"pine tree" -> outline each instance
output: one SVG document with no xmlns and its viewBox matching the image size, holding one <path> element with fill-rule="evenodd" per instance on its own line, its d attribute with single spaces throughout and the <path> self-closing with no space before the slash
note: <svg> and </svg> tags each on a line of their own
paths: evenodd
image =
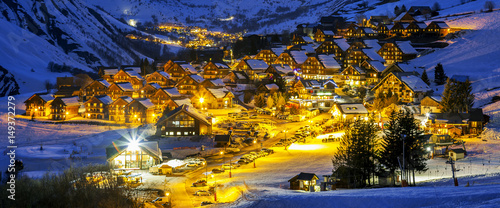
<svg viewBox="0 0 500 208">
<path fill-rule="evenodd" d="M 378 149 L 376 138 L 377 126 L 373 124 L 373 121 L 366 121 L 363 119 L 357 119 L 352 125 L 352 127 L 347 130 L 341 139 L 340 144 L 332 159 L 332 162 L 334 169 L 333 171 L 337 173 L 344 169 L 343 178 L 348 178 L 350 183 L 353 181 L 355 187 L 363 187 L 371 183 L 370 178 L 375 172 L 376 168 L 377 152 L 374 150 Z"/>
<path fill-rule="evenodd" d="M 454 103 L 456 102 L 453 91 L 457 89 L 454 88 L 456 88 L 453 82 L 448 79 L 446 83 L 445 88 L 441 97 L 441 103 L 440 103 L 442 107 L 441 111 L 444 113 L 448 113 L 453 112 L 455 104 Z"/>
<path fill-rule="evenodd" d="M 255 106 L 260 108 L 264 107 L 266 103 L 265 99 L 264 94 L 260 93 L 261 94 L 256 94 L 258 95 L 254 96 L 254 104 Z"/>
<path fill-rule="evenodd" d="M 472 91 L 472 87 L 469 79 L 464 82 L 460 82 L 455 80 L 448 79 L 446 83 L 445 88 L 443 92 L 441 104 L 443 108 L 442 107 L 442 112 L 447 112 L 447 113 L 451 112 L 460 113 L 469 112 L 473 106 L 475 97 Z"/>
<path fill-rule="evenodd" d="M 467 81 L 461 85 L 463 85 L 463 89 L 462 92 L 464 95 L 464 100 L 463 98 L 464 106 L 465 107 L 463 110 L 468 113 L 472 108 L 474 104 L 475 97 L 473 93 L 472 92 L 472 88 L 471 84 L 469 80 L 465 80 Z"/>
<path fill-rule="evenodd" d="M 444 71 L 443 67 L 441 63 L 438 63 L 435 68 L 435 81 L 436 85 L 442 85 L 446 83 L 446 80 L 447 78 Z"/>
<path fill-rule="evenodd" d="M 394 14 L 397 16 L 399 16 L 400 12 L 400 8 L 396 5 L 394 8 Z"/>
<path fill-rule="evenodd" d="M 277 107 L 282 108 L 284 107 L 286 103 L 284 95 L 281 93 L 280 92 L 279 97 L 277 103 L 276 102 Z"/>
<path fill-rule="evenodd" d="M 405 5 L 402 6 L 400 11 L 402 12 L 400 13 L 403 13 L 407 11 L 407 9 Z"/>
<path fill-rule="evenodd" d="M 421 78 L 426 84 L 430 86 L 430 82 L 428 76 L 426 72 L 426 70 L 424 70 L 422 74 Z"/>
</svg>

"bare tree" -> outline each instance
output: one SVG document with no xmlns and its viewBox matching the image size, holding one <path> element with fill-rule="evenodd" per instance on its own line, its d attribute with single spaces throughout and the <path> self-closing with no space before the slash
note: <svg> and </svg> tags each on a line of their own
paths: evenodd
<svg viewBox="0 0 500 208">
<path fill-rule="evenodd" d="M 439 3 L 437 2 L 435 2 L 432 7 L 432 11 L 440 11 L 441 9 L 441 7 Z"/>
</svg>

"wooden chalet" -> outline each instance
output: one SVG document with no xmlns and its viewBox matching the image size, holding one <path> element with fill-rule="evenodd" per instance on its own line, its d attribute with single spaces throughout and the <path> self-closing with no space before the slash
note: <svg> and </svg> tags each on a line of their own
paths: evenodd
<svg viewBox="0 0 500 208">
<path fill-rule="evenodd" d="M 316 42 L 323 42 L 327 39 L 333 39 L 335 37 L 335 33 L 334 32 L 330 30 L 326 30 L 324 31 L 320 29 L 317 29 L 316 34 L 315 32 L 314 38 Z"/>
<path fill-rule="evenodd" d="M 203 67 L 203 78 L 206 79 L 215 79 L 224 78 L 230 71 L 230 67 L 226 64 L 222 62 L 213 62 L 211 61 Z"/>
<path fill-rule="evenodd" d="M 156 83 L 149 83 L 145 85 L 141 89 L 137 91 L 138 95 L 137 97 L 142 98 L 151 98 L 158 90 L 162 88 L 161 86 Z"/>
<path fill-rule="evenodd" d="M 85 108 L 85 112 L 83 116 L 84 118 L 95 119 L 104 119 L 108 120 L 109 118 L 109 105 L 114 102 L 113 101 L 109 96 L 105 95 L 102 95 L 98 96 L 94 96 L 87 100 L 84 104 Z"/>
<path fill-rule="evenodd" d="M 114 82 L 114 75 L 118 73 L 119 72 L 119 68 L 115 67 L 100 67 L 99 70 L 98 74 L 101 79 L 105 80 L 110 83 Z"/>
<path fill-rule="evenodd" d="M 233 102 L 234 94 L 224 88 L 200 88 L 196 96 L 191 97 L 191 102 L 196 108 L 201 109 L 219 109 L 232 108 Z"/>
<path fill-rule="evenodd" d="M 402 36 L 400 37 L 408 36 L 407 31 L 407 29 L 410 24 L 409 22 L 395 22 L 393 26 L 391 28 L 389 32 L 391 35 Z"/>
<path fill-rule="evenodd" d="M 383 78 L 390 74 L 392 72 L 396 73 L 399 72 L 415 72 L 418 77 L 420 75 L 415 71 L 417 71 L 417 67 L 407 63 L 394 63 L 392 64 L 391 64 L 384 69 L 381 74 L 381 78 Z"/>
<path fill-rule="evenodd" d="M 146 76 L 146 82 L 149 83 L 155 83 L 161 86 L 162 87 L 171 87 L 175 86 L 176 83 L 172 80 L 170 79 L 170 75 L 164 71 L 158 70 Z"/>
<path fill-rule="evenodd" d="M 402 13 L 392 21 L 396 23 L 399 22 L 404 22 L 408 23 L 416 21 L 413 16 L 409 13 L 408 12 L 404 12 Z"/>
<path fill-rule="evenodd" d="M 329 100 L 333 100 L 334 96 L 336 95 L 335 90 L 337 88 L 337 84 L 331 80 L 308 80 L 300 79 L 294 83 L 292 90 L 293 92 L 297 93 L 300 99 L 309 100 Z M 317 103 L 319 102 L 317 101 L 310 107 L 316 108 L 317 107 L 330 107 L 328 103 L 320 104 L 324 102 Z"/>
<path fill-rule="evenodd" d="M 335 56 L 333 55 L 317 55 L 318 59 L 324 68 L 324 74 L 322 75 L 318 75 L 317 78 L 320 79 L 324 80 L 325 79 L 331 79 L 336 77 L 337 76 L 338 76 L 340 69 L 341 71 L 341 66 L 335 58 Z"/>
<path fill-rule="evenodd" d="M 268 64 L 265 61 L 257 59 L 250 59 L 248 60 L 243 60 L 234 68 L 239 71 L 244 71 L 252 81 L 260 79 L 259 78 L 258 73 L 264 73 L 267 68 L 268 68 Z"/>
<path fill-rule="evenodd" d="M 85 101 L 89 99 L 94 96 L 98 96 L 105 95 L 108 93 L 108 89 L 111 85 L 110 83 L 103 79 L 99 79 L 95 80 L 88 85 L 82 88 L 80 94 L 83 100 Z"/>
<path fill-rule="evenodd" d="M 356 86 L 365 86 L 367 85 L 366 76 L 366 70 L 356 65 L 349 65 L 348 67 L 344 69 L 341 73 L 341 79 L 345 85 Z"/>
<path fill-rule="evenodd" d="M 382 72 L 384 71 L 386 67 L 385 67 L 383 63 L 379 61 L 374 61 L 364 60 L 360 65 L 361 68 L 365 70 L 366 74 L 366 84 L 369 85 L 374 85 L 378 83 L 380 81 Z"/>
<path fill-rule="evenodd" d="M 156 135 L 159 136 L 187 136 L 206 135 L 210 135 L 212 132 L 212 127 L 211 118 L 206 116 L 199 112 L 193 107 L 186 105 L 182 105 L 177 108 L 162 116 L 156 124 L 157 128 Z"/>
<path fill-rule="evenodd" d="M 123 82 L 119 83 L 112 83 L 108 89 L 107 95 L 109 95 L 113 100 L 118 98 L 119 97 L 126 96 L 133 97 L 135 91 L 132 84 L 127 82 Z"/>
<path fill-rule="evenodd" d="M 81 105 L 81 104 L 78 100 L 78 99 L 77 95 L 73 97 L 56 97 L 50 104 L 50 119 L 55 120 L 64 120 L 69 119 L 75 117 L 79 115 L 79 109 Z"/>
<path fill-rule="evenodd" d="M 354 37 L 356 32 L 358 28 L 358 25 L 356 23 L 352 22 L 348 25 L 348 26 L 343 35 L 346 38 L 350 38 Z"/>
<path fill-rule="evenodd" d="M 54 100 L 54 98 L 52 94 L 44 93 L 35 93 L 25 101 L 24 101 L 26 109 L 26 114 L 27 116 L 36 117 L 45 117 L 50 115 L 51 113 L 50 103 Z"/>
<path fill-rule="evenodd" d="M 428 113 L 441 113 L 442 108 L 441 101 L 441 97 L 439 96 L 427 96 L 423 98 L 420 103 L 421 113 L 422 115 L 426 115 Z"/>
<path fill-rule="evenodd" d="M 261 84 L 257 89 L 258 92 L 262 92 L 270 94 L 275 93 L 279 91 L 279 86 L 274 83 L 270 84 Z"/>
<path fill-rule="evenodd" d="M 445 36 L 450 32 L 450 27 L 443 21 L 432 21 L 427 27 L 425 30 L 426 34 L 429 35 L 444 37 Z"/>
<path fill-rule="evenodd" d="M 118 123 L 124 123 L 126 122 L 125 111 L 125 106 L 127 106 L 133 100 L 131 97 L 127 96 L 120 96 L 122 97 L 118 97 L 108 106 L 109 114 L 109 119 L 110 121 L 114 121 Z"/>
<path fill-rule="evenodd" d="M 362 48 L 364 49 L 359 49 L 351 50 L 349 54 L 347 54 L 343 64 L 345 69 L 346 68 L 350 65 L 358 65 L 364 61 L 366 60 L 375 61 L 385 62 L 385 61 L 377 52 L 370 48 Z"/>
<path fill-rule="evenodd" d="M 331 113 L 334 119 L 337 121 L 345 122 L 346 121 L 352 121 L 358 119 L 365 119 L 369 116 L 369 112 L 368 111 L 362 103 L 337 103 L 330 109 L 329 113 Z"/>
<path fill-rule="evenodd" d="M 372 90 L 374 93 L 376 95 L 381 93 L 386 94 L 390 92 L 397 95 L 400 101 L 404 103 L 418 103 L 428 94 L 432 91 L 428 85 L 418 76 L 415 75 L 415 73 L 407 72 L 392 72 L 382 79 Z"/>
<path fill-rule="evenodd" d="M 428 25 L 424 22 L 418 22 L 414 21 L 416 22 L 411 22 L 406 29 L 406 32 L 408 36 L 420 36 L 424 35 L 426 29 Z"/>
<path fill-rule="evenodd" d="M 266 69 L 265 73 L 270 77 L 277 75 L 282 77 L 285 76 L 294 76 L 295 73 L 291 66 L 290 66 L 286 64 L 272 64 Z"/>
<path fill-rule="evenodd" d="M 274 63 L 278 56 L 271 50 L 265 49 L 263 49 L 258 52 L 254 58 L 254 59 L 258 59 L 262 60 L 268 65 Z"/>
<path fill-rule="evenodd" d="M 318 79 L 318 76 L 324 77 L 325 75 L 325 68 L 321 62 L 316 58 L 316 57 L 312 56 L 307 58 L 301 66 L 300 71 L 300 76 L 305 79 Z"/>
<path fill-rule="evenodd" d="M 472 109 L 467 113 L 429 113 L 428 120 L 430 124 L 428 128 L 432 133 L 437 134 L 457 134 L 454 136 L 459 136 L 468 134 L 472 134 L 476 135 L 480 134 L 483 130 L 485 124 L 488 120 L 488 116 L 484 116 L 482 109 L 478 108 L 476 109 Z M 454 131 L 458 128 L 458 132 Z"/>
<path fill-rule="evenodd" d="M 173 87 L 171 88 L 162 88 L 158 90 L 157 91 L 150 99 L 153 104 L 154 104 L 156 109 L 155 110 L 156 114 L 160 114 L 166 110 L 172 110 L 178 107 L 180 107 L 172 100 L 177 99 L 182 97 L 182 96 L 177 89 L 177 88 Z"/>
<path fill-rule="evenodd" d="M 306 173 L 302 172 L 289 180 L 287 181 L 290 182 L 290 189 L 295 190 L 311 191 L 311 187 L 314 191 L 314 187 L 316 184 L 317 180 L 319 180 L 318 176 L 317 176 L 313 173 Z"/>
<path fill-rule="evenodd" d="M 358 38 L 374 38 L 378 36 L 378 32 L 375 30 L 369 27 L 359 27 L 354 33 L 353 37 Z"/>
<path fill-rule="evenodd" d="M 200 88 L 201 84 L 204 80 L 201 76 L 197 75 L 188 75 L 179 80 L 178 82 L 176 86 L 176 87 L 181 94 L 185 94 L 194 95 Z"/>
<path fill-rule="evenodd" d="M 117 83 L 121 83 L 126 82 L 130 83 L 133 87 L 134 91 L 138 90 L 143 87 L 144 78 L 137 72 L 131 69 L 125 70 L 123 69 L 118 72 L 118 73 L 114 75 L 114 82 Z"/>
<path fill-rule="evenodd" d="M 123 137 L 119 139 L 114 141 L 110 145 L 105 148 L 106 158 L 109 163 L 113 168 L 120 169 L 136 169 L 143 170 L 161 163 L 162 159 L 162 152 L 158 145 L 158 141 L 146 141 L 142 139 L 139 140 L 136 148 L 129 148 L 130 143 L 130 139 L 129 139 Z"/>
<path fill-rule="evenodd" d="M 138 99 L 134 99 L 129 103 L 125 106 L 125 120 L 127 123 L 138 124 L 154 123 L 160 115 L 155 114 L 155 106 L 151 101 L 150 99 L 144 98 L 140 98 Z"/>
<path fill-rule="evenodd" d="M 243 71 L 232 71 L 222 79 L 225 84 L 227 85 L 231 85 L 233 86 L 239 84 L 248 84 L 250 83 L 250 79 L 247 74 Z"/>
<path fill-rule="evenodd" d="M 385 43 L 377 53 L 388 63 L 386 64 L 390 64 L 398 62 L 403 62 L 416 58 L 418 53 L 411 45 L 411 42 L 407 41 L 397 41 L 393 43 L 389 42 Z"/>
<path fill-rule="evenodd" d="M 379 35 L 388 36 L 392 35 L 391 34 L 391 30 L 394 25 L 392 24 L 381 24 L 379 25 L 378 25 L 376 29 L 375 29 Z"/>
<path fill-rule="evenodd" d="M 296 68 L 298 64 L 297 63 L 294 59 L 290 54 L 289 52 L 284 52 L 280 54 L 275 61 L 274 64 L 279 64 L 288 65 L 292 67 L 292 68 Z"/>
<path fill-rule="evenodd" d="M 171 79 L 176 82 L 177 82 L 183 78 L 185 76 L 193 74 L 197 74 L 197 72 L 195 68 L 191 65 L 185 62 L 179 62 L 175 61 L 172 66 L 164 71 L 171 75 Z"/>
<path fill-rule="evenodd" d="M 208 88 L 224 88 L 226 86 L 222 79 L 205 79 L 201 84 L 203 87 Z"/>
</svg>

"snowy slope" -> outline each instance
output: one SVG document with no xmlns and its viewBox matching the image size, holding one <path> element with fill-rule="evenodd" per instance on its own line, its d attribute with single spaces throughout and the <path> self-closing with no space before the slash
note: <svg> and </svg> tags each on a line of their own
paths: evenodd
<svg viewBox="0 0 500 208">
<path fill-rule="evenodd" d="M 7 0 L 0 2 L 0 10 L 2 14 L 0 18 L 0 54 L 0 65 L 12 73 L 19 84 L 21 93 L 43 88 L 43 81 L 48 80 L 55 84 L 55 77 L 70 75 L 69 71 L 73 68 L 91 72 L 98 66 L 105 65 L 131 64 L 136 59 L 138 54 L 132 51 L 119 40 L 124 37 L 119 32 L 135 29 L 92 7 L 78 1 L 41 1 L 27 0 L 19 1 Z M 66 73 L 55 73 L 46 69 L 51 62 L 62 66 L 66 65 L 68 69 Z M 78 72 L 73 69 L 73 73 Z"/>
</svg>

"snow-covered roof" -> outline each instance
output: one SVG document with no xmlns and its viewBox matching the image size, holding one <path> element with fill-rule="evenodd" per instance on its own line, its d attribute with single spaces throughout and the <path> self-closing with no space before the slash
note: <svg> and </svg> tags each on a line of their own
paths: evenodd
<svg viewBox="0 0 500 208">
<path fill-rule="evenodd" d="M 404 54 L 417 54 L 418 52 L 411 46 L 410 41 L 396 41 L 396 43 L 398 47 L 402 52 Z"/>
<path fill-rule="evenodd" d="M 318 55 L 318 58 L 321 63 L 322 63 L 325 68 L 330 69 L 340 69 L 341 67 L 338 63 L 332 56 L 324 55 Z"/>
<path fill-rule="evenodd" d="M 401 21 L 401 20 L 407 13 L 408 12 L 404 12 L 402 13 L 393 20 L 394 21 Z"/>
<path fill-rule="evenodd" d="M 73 96 L 75 97 L 71 97 L 61 98 L 61 99 L 67 107 L 68 106 L 78 106 L 82 104 L 78 101 L 78 96 Z"/>
<path fill-rule="evenodd" d="M 367 61 L 374 69 L 375 70 L 378 72 L 380 72 L 384 71 L 386 67 L 385 67 L 383 63 L 379 61 Z"/>
<path fill-rule="evenodd" d="M 104 69 L 103 72 L 104 70 L 104 75 L 116 75 L 114 74 L 118 73 L 119 69 L 115 68 L 117 69 Z"/>
<path fill-rule="evenodd" d="M 222 88 L 218 88 L 214 89 L 212 88 L 208 88 L 206 89 L 212 93 L 210 94 L 212 94 L 217 98 L 224 98 L 226 96 L 227 92 Z"/>
<path fill-rule="evenodd" d="M 272 66 L 279 72 L 283 73 L 284 74 L 293 73 L 293 70 L 289 65 L 285 64 L 273 64 Z"/>
<path fill-rule="evenodd" d="M 171 77 L 170 74 L 164 71 L 158 70 L 157 72 L 162 76 L 168 79 L 172 78 Z"/>
<path fill-rule="evenodd" d="M 128 74 L 130 77 L 135 77 L 139 79 L 143 79 L 143 78 L 140 74 L 133 70 L 124 70 L 124 72 Z"/>
<path fill-rule="evenodd" d="M 356 65 L 351 65 L 351 67 L 352 67 L 361 74 L 366 74 L 366 71 L 360 67 Z"/>
<path fill-rule="evenodd" d="M 126 91 L 134 91 L 134 89 L 131 83 L 125 82 L 121 82 L 123 83 L 114 83 L 123 90 Z"/>
<path fill-rule="evenodd" d="M 373 49 L 364 48 L 366 49 L 362 49 L 363 53 L 368 56 L 368 57 L 370 60 L 374 60 L 384 62 L 386 61 Z"/>
<path fill-rule="evenodd" d="M 416 71 L 416 67 L 414 65 L 407 63 L 395 63 L 405 72 L 411 72 Z"/>
<path fill-rule="evenodd" d="M 199 83 L 203 82 L 204 80 L 205 79 L 200 76 L 195 74 L 191 74 L 193 75 L 189 75 L 192 79 Z"/>
<path fill-rule="evenodd" d="M 424 29 L 428 26 L 427 25 L 425 22 L 415 22 L 413 23 L 419 27 L 419 28 Z"/>
<path fill-rule="evenodd" d="M 373 30 L 373 29 L 369 27 L 365 27 L 364 29 L 363 27 L 363 31 L 368 34 L 370 34 L 377 33 L 377 32 Z"/>
<path fill-rule="evenodd" d="M 303 45 L 302 44 L 301 49 L 306 51 L 308 53 L 315 53 L 315 46 L 312 44 L 306 44 L 308 45 Z"/>
<path fill-rule="evenodd" d="M 391 30 L 394 25 L 392 24 L 388 24 L 384 25 L 386 26 L 388 30 Z"/>
<path fill-rule="evenodd" d="M 147 83 L 156 89 L 160 89 L 161 87 L 159 84 L 155 83 Z"/>
<path fill-rule="evenodd" d="M 266 84 L 265 87 L 269 90 L 278 90 L 279 88 L 279 86 L 274 83 L 270 84 Z"/>
<path fill-rule="evenodd" d="M 437 22 L 433 22 L 442 29 L 446 29 L 451 28 L 447 25 L 448 24 L 442 21 L 435 21 Z"/>
<path fill-rule="evenodd" d="M 410 75 L 408 76 L 401 76 L 401 80 L 409 86 L 413 91 L 418 92 L 426 92 L 431 90 L 429 86 L 420 78 L 414 75 Z"/>
<path fill-rule="evenodd" d="M 256 89 L 254 84 L 237 84 L 236 87 L 232 88 L 233 91 L 236 92 L 247 90 L 254 90 Z"/>
<path fill-rule="evenodd" d="M 344 104 L 339 104 L 340 109 L 343 115 L 344 114 L 368 114 L 368 112 L 366 108 L 365 108 L 363 104 L 359 103 L 346 103 Z"/>
<path fill-rule="evenodd" d="M 340 39 L 334 39 L 334 41 L 339 48 L 343 51 L 347 51 L 347 50 L 350 46 L 347 42 L 347 40 L 343 38 L 338 38 Z"/>
<path fill-rule="evenodd" d="M 171 97 L 180 97 L 181 95 L 178 90 L 177 88 L 173 87 L 169 88 L 163 88 L 161 89 Z"/>
<path fill-rule="evenodd" d="M 330 30 L 325 30 L 327 31 L 323 31 L 324 35 L 336 36 L 335 35 L 335 33 L 334 32 Z"/>
<path fill-rule="evenodd" d="M 223 79 L 212 79 L 208 81 L 212 82 L 211 83 L 218 87 L 224 87 L 225 85 L 223 81 L 221 80 Z"/>
<path fill-rule="evenodd" d="M 312 38 L 308 36 L 304 36 L 302 37 L 305 42 L 310 43 L 314 42 Z"/>
<path fill-rule="evenodd" d="M 128 96 L 120 96 L 122 97 L 118 97 L 120 98 L 126 102 L 129 103 L 134 100 L 130 97 Z"/>
<path fill-rule="evenodd" d="M 431 99 L 438 101 L 436 102 L 441 102 L 442 101 L 442 97 L 440 96 L 433 95 L 429 97 L 433 98 Z"/>
<path fill-rule="evenodd" d="M 235 73 L 236 78 L 241 79 L 247 79 L 247 78 L 244 73 L 243 71 L 233 71 L 234 75 Z"/>
<path fill-rule="evenodd" d="M 267 63 L 262 60 L 258 59 L 248 59 L 250 60 L 246 60 L 246 62 L 249 66 L 251 70 L 264 70 L 268 68 L 268 67 Z"/>
<path fill-rule="evenodd" d="M 107 87 L 109 87 L 111 84 L 105 80 L 101 79 L 99 80 L 95 80 L 101 83 L 103 85 Z"/>
<path fill-rule="evenodd" d="M 131 70 L 139 74 L 141 72 L 141 68 L 139 67 L 126 67 L 123 69 L 124 71 Z"/>
<path fill-rule="evenodd" d="M 280 46 L 282 47 L 271 48 L 272 51 L 278 56 L 280 56 L 282 52 L 283 53 L 286 49 L 286 46 Z"/>
<path fill-rule="evenodd" d="M 364 40 L 363 41 L 363 42 L 366 46 L 375 50 L 376 51 L 377 51 L 381 48 L 380 44 L 379 44 L 377 39 L 366 39 Z"/>
<path fill-rule="evenodd" d="M 217 68 L 222 69 L 229 69 L 229 66 L 227 64 L 219 62 L 213 62 L 213 63 Z"/>
<path fill-rule="evenodd" d="M 137 99 L 137 101 L 141 103 L 144 107 L 149 108 L 155 107 L 154 106 L 154 105 L 151 101 L 151 100 L 147 98 L 142 98 L 144 99 Z"/>
<path fill-rule="evenodd" d="M 185 105 L 192 106 L 191 101 L 189 98 L 184 98 L 182 99 L 175 99 L 171 101 L 174 101 L 178 106 Z"/>
<path fill-rule="evenodd" d="M 106 95 L 105 96 L 101 96 L 95 97 L 102 102 L 104 104 L 108 105 L 112 103 L 113 102 L 112 98 Z"/>
<path fill-rule="evenodd" d="M 294 59 L 297 63 L 297 64 L 301 64 L 305 62 L 306 61 L 308 57 L 305 52 L 306 51 L 291 51 L 289 52 L 290 54 Z"/>
<path fill-rule="evenodd" d="M 38 96 L 46 102 L 54 100 L 54 98 L 53 94 L 38 94 Z"/>
<path fill-rule="evenodd" d="M 196 74 L 197 72 L 196 70 L 192 65 L 188 64 L 180 64 L 179 66 L 185 70 L 186 71 L 190 72 L 192 74 Z"/>
</svg>

